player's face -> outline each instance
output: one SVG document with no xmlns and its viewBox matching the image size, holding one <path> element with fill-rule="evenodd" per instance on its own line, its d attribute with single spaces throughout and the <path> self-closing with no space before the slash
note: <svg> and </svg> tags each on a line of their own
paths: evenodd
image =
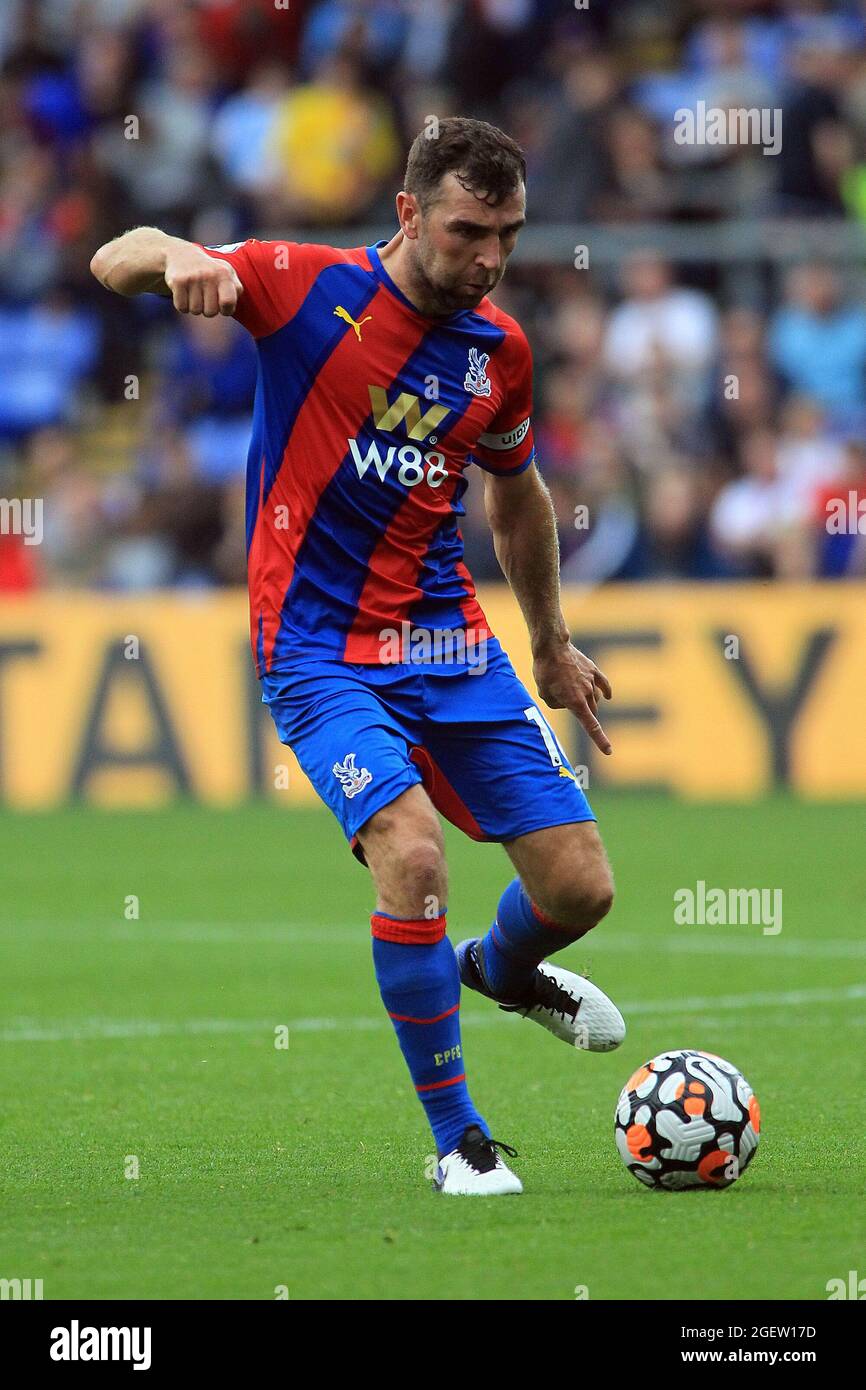
<svg viewBox="0 0 866 1390">
<path fill-rule="evenodd" d="M 496 207 L 462 186 L 455 174 L 449 173 L 442 180 L 440 197 L 423 212 L 417 210 L 414 270 L 434 301 L 440 303 L 442 314 L 475 307 L 500 281 L 525 219 L 525 188 L 522 184 Z"/>
</svg>

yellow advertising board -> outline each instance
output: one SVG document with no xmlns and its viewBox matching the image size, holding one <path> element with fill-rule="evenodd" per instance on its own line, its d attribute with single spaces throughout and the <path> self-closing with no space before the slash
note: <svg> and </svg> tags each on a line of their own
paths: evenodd
<svg viewBox="0 0 866 1390">
<path fill-rule="evenodd" d="M 866 584 L 812 585 L 627 585 L 564 594 L 564 609 L 576 641 L 613 681 L 615 699 L 601 713 L 615 753 L 607 759 L 591 749 L 571 714 L 556 711 L 549 716 L 572 761 L 586 769 L 588 787 L 659 787 L 693 800 L 733 800 L 758 796 L 782 785 L 805 797 L 828 799 L 866 798 Z M 261 794 L 287 804 L 316 800 L 290 751 L 278 742 L 260 698 L 248 648 L 246 595 L 233 593 L 133 597 L 59 593 L 5 599 L 0 606 L 0 805 L 36 810 L 79 798 L 101 805 L 154 805 L 180 795 L 219 805 Z M 526 631 L 512 595 L 503 587 L 480 592 L 486 614 L 521 675 L 532 688 Z"/>
</svg>

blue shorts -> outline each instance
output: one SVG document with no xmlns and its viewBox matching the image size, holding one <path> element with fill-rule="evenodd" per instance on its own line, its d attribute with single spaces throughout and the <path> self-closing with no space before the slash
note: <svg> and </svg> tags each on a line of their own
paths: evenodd
<svg viewBox="0 0 866 1390">
<path fill-rule="evenodd" d="M 351 664 L 329 659 L 300 662 L 290 671 L 264 676 L 262 702 L 268 705 L 281 741 L 290 747 L 319 795 L 334 813 L 357 854 L 356 833 L 378 811 L 415 784 L 423 784 L 439 812 L 474 840 L 504 841 L 553 825 L 596 820 L 569 762 L 544 716 L 516 675 L 508 658 L 496 641 L 489 641 L 486 668 L 473 670 L 405 663 L 386 666 Z"/>
</svg>

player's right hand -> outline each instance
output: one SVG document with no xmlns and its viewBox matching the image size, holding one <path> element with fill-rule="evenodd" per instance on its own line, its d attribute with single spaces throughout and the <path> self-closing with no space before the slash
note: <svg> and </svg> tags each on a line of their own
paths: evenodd
<svg viewBox="0 0 866 1390">
<path fill-rule="evenodd" d="M 178 312 L 213 317 L 234 315 L 243 286 L 234 269 L 228 262 L 212 257 L 195 247 L 185 246 L 172 253 L 167 263 L 164 278 L 172 297 L 173 305 Z"/>
</svg>

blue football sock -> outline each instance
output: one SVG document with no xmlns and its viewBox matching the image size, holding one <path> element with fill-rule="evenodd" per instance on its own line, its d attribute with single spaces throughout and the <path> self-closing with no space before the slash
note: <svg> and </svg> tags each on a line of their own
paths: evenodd
<svg viewBox="0 0 866 1390">
<path fill-rule="evenodd" d="M 539 963 L 583 934 L 579 929 L 575 931 L 554 924 L 534 907 L 520 879 L 515 879 L 506 889 L 501 898 L 493 925 L 480 942 L 480 963 L 485 982 L 493 994 L 504 1002 L 517 1001 L 524 997 Z"/>
<path fill-rule="evenodd" d="M 376 976 L 382 998 L 391 1019 L 419 1098 L 427 1115 L 440 1157 L 456 1147 L 468 1125 L 477 1124 L 489 1136 L 489 1130 L 471 1101 L 466 1084 L 459 1021 L 460 980 L 454 949 L 445 935 L 445 915 L 433 920 L 396 919 L 382 912 L 372 915 L 373 953 Z"/>
</svg>

